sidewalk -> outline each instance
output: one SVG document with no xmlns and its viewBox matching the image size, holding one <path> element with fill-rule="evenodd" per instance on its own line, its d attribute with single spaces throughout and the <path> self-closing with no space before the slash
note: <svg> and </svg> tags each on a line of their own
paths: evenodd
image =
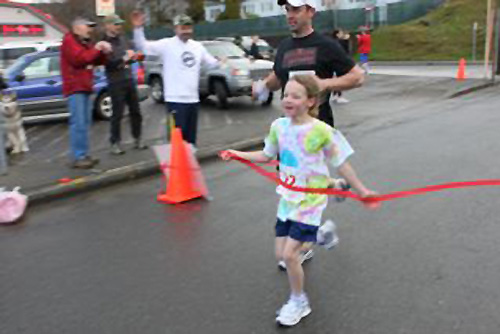
<svg viewBox="0 0 500 334">
<path fill-rule="evenodd" d="M 144 117 L 143 136 L 149 149 L 140 151 L 133 149 L 129 133 L 129 119 L 125 116 L 122 125 L 123 144 L 127 154 L 119 156 L 109 154 L 109 122 L 94 122 L 91 133 L 91 155 L 101 160 L 94 169 L 88 170 L 73 169 L 69 167 L 67 121 L 27 126 L 28 138 L 30 142 L 30 152 L 23 155 L 10 157 L 8 174 L 0 177 L 0 185 L 9 188 L 20 186 L 23 192 L 29 196 L 31 204 L 123 181 L 154 174 L 160 171 L 151 146 L 166 143 L 164 122 L 165 106 L 148 100 L 141 105 Z M 272 121 L 280 115 L 277 107 L 264 108 L 252 104 L 249 99 L 233 100 L 232 109 L 221 111 L 209 103 L 202 105 L 200 112 L 197 155 L 200 160 L 216 157 L 218 151 L 229 147 L 242 149 L 258 145 L 262 143 Z"/>
<path fill-rule="evenodd" d="M 458 63 L 449 62 L 427 63 L 423 62 L 419 63 L 415 62 L 373 62 L 371 65 L 371 74 L 394 75 L 400 76 L 401 75 L 414 76 L 429 77 L 456 78 L 458 67 Z M 492 69 L 490 65 L 485 72 L 484 64 L 467 64 L 465 73 L 467 79 L 477 79 L 484 80 L 491 77 Z"/>
<path fill-rule="evenodd" d="M 458 66 L 458 62 L 372 62 L 370 74 L 374 75 L 403 76 L 429 78 L 446 78 L 455 79 L 457 76 Z M 488 66 L 486 72 L 483 64 L 476 63 L 471 65 L 466 65 L 465 75 L 466 79 L 463 81 L 458 81 L 454 80 L 449 83 L 448 88 L 447 97 L 452 98 L 473 92 L 477 90 L 493 86 L 500 82 L 500 76 L 495 76 L 494 80 L 491 79 L 492 67 Z"/>
<path fill-rule="evenodd" d="M 67 149 L 67 139 L 58 134 L 53 138 L 48 138 L 47 141 L 31 147 L 32 151 L 25 156 L 11 158 L 8 175 L 0 177 L 0 185 L 9 188 L 20 186 L 29 197 L 32 204 L 67 196 L 80 192 L 159 173 L 158 165 L 152 149 L 141 151 L 132 150 L 130 139 L 124 142 L 127 154 L 117 157 L 109 154 L 108 133 L 108 126 L 105 122 L 93 126 L 93 140 L 91 153 L 101 161 L 93 170 L 76 170 L 69 168 L 67 154 L 63 150 Z M 226 148 L 245 149 L 261 145 L 272 121 L 280 116 L 279 100 L 275 99 L 273 107 L 263 109 L 259 106 L 253 105 L 247 100 L 235 100 L 229 110 L 220 111 L 210 105 L 202 105 L 200 112 L 199 148 L 197 155 L 200 160 L 215 158 L 218 151 Z M 362 110 L 367 107 L 373 108 L 375 104 L 386 99 L 394 99 L 394 94 L 403 94 L 405 101 L 417 100 L 421 102 L 458 96 L 484 87 L 491 84 L 482 80 L 468 80 L 461 82 L 446 78 L 407 77 L 404 70 L 396 77 L 372 74 L 363 88 L 348 93 L 355 97 L 356 104 L 344 107 L 353 111 L 342 116 L 343 125 L 364 120 Z M 164 105 L 154 105 L 149 99 L 142 107 L 148 113 L 144 137 L 149 145 L 165 142 L 164 137 L 158 135 L 164 115 Z M 41 125 L 40 134 L 34 135 L 35 131 L 31 131 L 28 137 L 39 137 L 48 136 L 54 131 Z M 61 133 L 67 134 L 66 122 L 56 124 Z M 54 146 L 50 157 L 46 157 L 47 153 L 40 153 L 46 146 Z M 128 118 L 121 127 L 124 133 L 128 133 Z M 380 106 L 384 108 L 389 107 L 386 101 Z M 70 182 L 61 182 L 67 178 Z M 426 96 L 425 101 L 420 98 Z"/>
</svg>

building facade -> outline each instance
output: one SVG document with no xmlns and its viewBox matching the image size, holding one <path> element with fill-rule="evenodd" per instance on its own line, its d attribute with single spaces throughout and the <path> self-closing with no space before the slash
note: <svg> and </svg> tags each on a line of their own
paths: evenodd
<svg viewBox="0 0 500 334">
<path fill-rule="evenodd" d="M 26 4 L 17 3 L 0 0 L 0 44 L 15 42 L 44 42 L 61 40 L 66 30 L 66 28 L 58 24 L 47 14 Z"/>
<path fill-rule="evenodd" d="M 11 2 L 30 4 L 34 4 L 47 3 L 61 3 L 65 1 L 66 0 L 16 0 Z"/>
<path fill-rule="evenodd" d="M 351 9 L 365 8 L 369 9 L 375 7 L 384 7 L 391 3 L 400 2 L 404 0 L 316 0 L 320 11 L 336 9 L 340 10 Z M 284 14 L 283 8 L 277 5 L 277 0 L 242 0 L 241 7 L 241 14 L 242 18 L 254 16 L 263 17 L 275 16 Z M 217 20 L 217 18 L 225 9 L 224 1 L 205 1 L 205 17 L 206 21 L 213 22 Z"/>
</svg>

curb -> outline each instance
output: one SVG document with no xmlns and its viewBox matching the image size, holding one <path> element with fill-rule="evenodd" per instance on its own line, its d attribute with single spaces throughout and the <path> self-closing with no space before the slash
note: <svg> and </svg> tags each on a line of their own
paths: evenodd
<svg viewBox="0 0 500 334">
<path fill-rule="evenodd" d="M 26 191 L 29 205 L 34 205 L 41 204 L 97 189 L 154 175 L 161 172 L 157 160 L 147 161 L 105 171 L 97 175 L 86 176 L 65 184 L 57 184 Z M 200 162 L 216 159 L 220 150 L 230 147 L 239 150 L 244 150 L 262 145 L 263 141 L 263 137 L 259 137 L 237 142 L 223 147 L 213 147 L 205 149 L 199 149 L 197 157 Z"/>
<path fill-rule="evenodd" d="M 450 60 L 446 61 L 407 61 L 379 61 L 373 60 L 375 61 L 370 61 L 370 65 L 375 66 L 395 66 L 393 67 L 402 66 L 459 66 L 459 61 Z M 484 62 L 467 60 L 467 66 L 473 66 L 484 65 Z"/>
<path fill-rule="evenodd" d="M 496 86 L 500 84 L 500 82 L 495 82 L 490 81 L 468 87 L 467 87 L 451 94 L 447 97 L 450 99 L 462 96 L 471 93 L 484 89 Z"/>
</svg>

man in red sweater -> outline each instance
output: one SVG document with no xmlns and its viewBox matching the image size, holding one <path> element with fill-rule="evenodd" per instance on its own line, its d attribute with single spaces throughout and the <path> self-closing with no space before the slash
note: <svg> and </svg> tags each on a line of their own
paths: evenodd
<svg viewBox="0 0 500 334">
<path fill-rule="evenodd" d="M 367 27 L 361 27 L 361 32 L 357 35 L 358 47 L 358 52 L 360 55 L 360 64 L 367 74 L 369 73 L 369 55 L 371 52 L 371 36 L 369 31 Z"/>
<path fill-rule="evenodd" d="M 89 147 L 88 135 L 92 118 L 92 109 L 90 97 L 93 91 L 93 70 L 94 66 L 103 64 L 106 54 L 112 51 L 109 43 L 102 41 L 94 45 L 90 38 L 96 23 L 82 17 L 78 17 L 72 23 L 72 29 L 64 36 L 61 48 L 61 67 L 63 83 L 63 93 L 68 99 L 68 106 L 70 113 L 70 143 L 72 158 L 72 168 L 90 169 L 99 162 L 88 155 Z"/>
</svg>

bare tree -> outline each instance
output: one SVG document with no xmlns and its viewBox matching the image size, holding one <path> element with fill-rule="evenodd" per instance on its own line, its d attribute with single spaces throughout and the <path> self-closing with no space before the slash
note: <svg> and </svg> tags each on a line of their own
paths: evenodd
<svg viewBox="0 0 500 334">
<path fill-rule="evenodd" d="M 137 8 L 143 8 L 146 12 L 150 14 L 150 25 L 155 26 L 161 26 L 172 22 L 172 19 L 179 14 L 185 13 L 189 6 L 189 2 L 185 0 L 121 0 L 116 2 L 116 13 L 120 15 L 127 20 L 131 12 Z M 66 0 L 62 3 L 49 3 L 35 5 L 37 7 L 53 16 L 59 22 L 64 25 L 69 26 L 74 17 L 79 16 L 86 16 L 92 19 L 96 19 L 96 11 L 95 0 Z"/>
<path fill-rule="evenodd" d="M 189 0 L 188 3 L 189 3 L 189 7 L 187 11 L 187 12 L 195 22 L 200 22 L 205 21 L 205 17 L 204 0 Z"/>
<path fill-rule="evenodd" d="M 166 23 L 171 23 L 174 17 L 177 15 L 185 13 L 189 6 L 189 2 L 185 0 L 144 0 L 143 3 L 150 13 L 151 25 L 155 26 L 159 25 L 163 25 Z"/>
<path fill-rule="evenodd" d="M 95 1 L 66 0 L 65 2 L 61 3 L 50 3 L 38 4 L 34 6 L 39 8 L 43 11 L 49 14 L 58 22 L 68 27 L 76 16 L 85 16 L 91 18 L 95 17 L 96 13 L 95 5 Z"/>
</svg>

